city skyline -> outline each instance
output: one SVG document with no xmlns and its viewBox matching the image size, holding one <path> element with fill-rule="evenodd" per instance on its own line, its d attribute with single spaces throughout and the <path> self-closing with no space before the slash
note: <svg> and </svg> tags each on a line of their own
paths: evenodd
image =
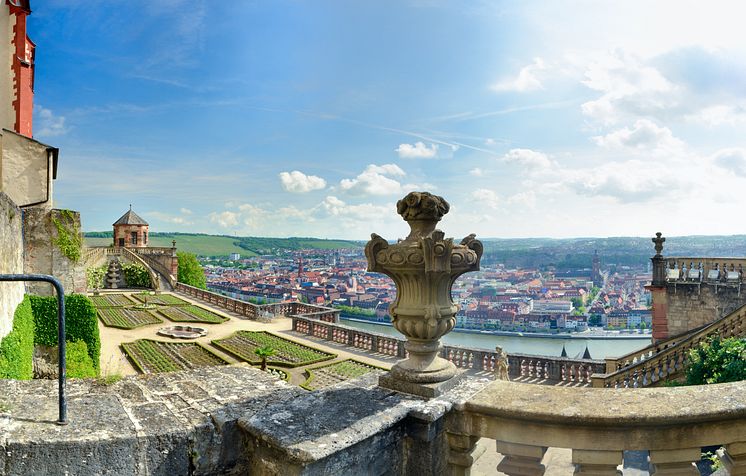
<svg viewBox="0 0 746 476">
<path fill-rule="evenodd" d="M 35 139 L 61 147 L 55 206 L 81 210 L 85 230 L 105 231 L 130 205 L 158 231 L 197 232 L 246 236 L 310 236 L 364 240 L 374 231 L 390 239 L 406 235 L 406 225 L 395 213 L 395 201 L 414 188 L 445 196 L 453 208 L 440 225 L 449 235 L 474 232 L 487 237 L 647 236 L 659 230 L 669 235 L 742 233 L 730 224 L 740 207 L 733 197 L 746 181 L 746 94 L 741 86 L 746 75 L 746 54 L 736 1 L 702 5 L 692 2 L 632 2 L 598 5 L 593 2 L 502 4 L 422 1 L 365 4 L 289 2 L 220 5 L 175 0 L 156 4 L 115 2 L 103 5 L 58 1 L 37 5 L 28 28 L 37 46 Z"/>
</svg>

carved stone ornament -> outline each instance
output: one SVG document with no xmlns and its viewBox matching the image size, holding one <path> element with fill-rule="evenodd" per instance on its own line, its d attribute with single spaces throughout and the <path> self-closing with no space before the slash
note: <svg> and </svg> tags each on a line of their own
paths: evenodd
<svg viewBox="0 0 746 476">
<path fill-rule="evenodd" d="M 479 270 L 480 261 L 483 251 L 482 243 L 471 234 L 455 245 L 452 238 L 446 238 L 443 232 L 434 227 L 449 210 L 450 206 L 444 198 L 425 192 L 412 192 L 397 202 L 397 211 L 410 226 L 411 232 L 407 238 L 395 244 L 389 244 L 385 239 L 374 233 L 365 248 L 369 271 L 382 273 L 394 279 L 397 290 L 397 300 L 390 305 L 389 311 L 394 327 L 408 338 L 405 347 L 409 354 L 408 359 L 397 364 L 391 369 L 391 374 L 395 379 L 416 383 L 434 383 L 446 381 L 456 374 L 456 367 L 450 362 L 437 356 L 440 349 L 440 338 L 454 328 L 458 307 L 451 299 L 452 285 L 459 276 L 467 272 Z"/>
</svg>

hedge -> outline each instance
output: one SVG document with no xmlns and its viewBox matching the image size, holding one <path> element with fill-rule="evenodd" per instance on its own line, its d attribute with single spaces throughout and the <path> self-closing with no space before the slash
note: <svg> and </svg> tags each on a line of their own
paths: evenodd
<svg viewBox="0 0 746 476">
<path fill-rule="evenodd" d="M 66 338 L 68 342 L 82 341 L 86 344 L 88 353 L 93 363 L 94 368 L 98 374 L 100 355 L 100 339 L 98 327 L 96 310 L 90 299 L 85 296 L 72 294 L 65 296 L 66 314 Z M 58 342 L 57 321 L 57 301 L 55 297 L 30 296 L 36 330 L 34 344 L 39 345 L 56 346 Z"/>
<path fill-rule="evenodd" d="M 66 370 L 68 378 L 93 378 L 97 377 L 98 373 L 94 365 L 93 361 L 89 355 L 87 346 L 85 342 L 81 340 L 82 341 L 68 342 L 66 346 Z"/>
<path fill-rule="evenodd" d="M 0 341 L 0 379 L 33 379 L 34 328 L 34 318 L 30 301 L 27 295 L 15 310 L 12 331 Z"/>
<path fill-rule="evenodd" d="M 122 271 L 127 287 L 137 287 L 150 288 L 152 284 L 151 281 L 150 276 L 146 268 L 139 264 L 131 264 L 127 263 L 122 265 Z"/>
</svg>

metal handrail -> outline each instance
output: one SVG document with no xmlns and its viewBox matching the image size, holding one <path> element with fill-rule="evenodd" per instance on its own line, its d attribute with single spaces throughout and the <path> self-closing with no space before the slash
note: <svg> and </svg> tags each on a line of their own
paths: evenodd
<svg viewBox="0 0 746 476">
<path fill-rule="evenodd" d="M 35 274 L 0 274 L 0 282 L 47 282 L 53 285 L 56 291 L 58 304 L 58 399 L 59 416 L 56 423 L 59 425 L 64 425 L 68 424 L 67 415 L 67 404 L 65 391 L 66 383 L 66 353 L 65 330 L 65 310 L 64 289 L 61 283 L 54 277 L 49 275 Z"/>
</svg>

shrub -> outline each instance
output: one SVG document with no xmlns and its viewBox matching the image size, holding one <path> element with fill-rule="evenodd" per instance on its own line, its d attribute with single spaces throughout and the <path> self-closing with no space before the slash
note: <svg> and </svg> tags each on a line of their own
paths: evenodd
<svg viewBox="0 0 746 476">
<path fill-rule="evenodd" d="M 201 289 L 207 289 L 204 270 L 194 254 L 182 252 L 177 253 L 178 263 L 177 281 Z"/>
<path fill-rule="evenodd" d="M 66 370 L 68 378 L 92 378 L 96 377 L 98 373 L 90 356 L 85 342 L 81 340 L 82 341 L 68 342 L 66 348 Z"/>
<path fill-rule="evenodd" d="M 65 295 L 66 315 L 66 321 L 65 328 L 67 342 L 84 341 L 96 372 L 99 372 L 100 346 L 100 339 L 97 320 L 96 310 L 92 302 L 85 295 Z M 36 345 L 58 346 L 57 319 L 57 301 L 55 297 L 30 296 L 33 316 L 36 329 L 34 341 Z"/>
<path fill-rule="evenodd" d="M 686 385 L 695 385 L 721 383 L 746 380 L 746 339 L 733 338 L 721 339 L 716 336 L 701 344 L 697 348 L 690 350 L 686 373 Z"/>
<path fill-rule="evenodd" d="M 99 289 L 104 288 L 105 282 L 105 278 L 108 267 L 104 265 L 104 266 L 86 269 L 87 283 L 87 287 L 89 290 L 98 288 Z"/>
<path fill-rule="evenodd" d="M 150 276 L 146 268 L 138 264 L 131 264 L 127 263 L 122 265 L 122 271 L 127 287 L 140 287 L 151 288 L 151 281 Z"/>
<path fill-rule="evenodd" d="M 28 295 L 15 310 L 12 331 L 0 341 L 0 379 L 33 379 L 34 324 L 31 304 Z"/>
</svg>

